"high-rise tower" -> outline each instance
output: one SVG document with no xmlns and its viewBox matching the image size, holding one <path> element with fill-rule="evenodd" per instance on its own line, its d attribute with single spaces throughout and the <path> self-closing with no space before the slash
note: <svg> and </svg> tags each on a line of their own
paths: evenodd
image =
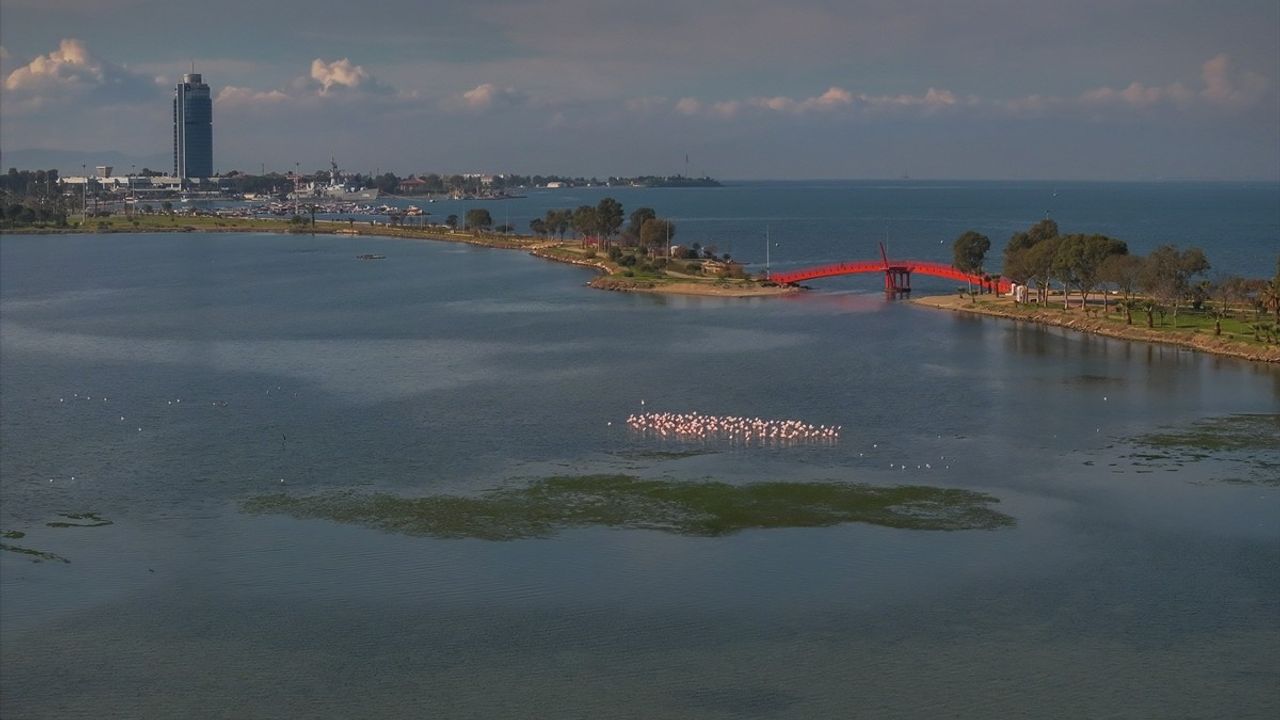
<svg viewBox="0 0 1280 720">
<path fill-rule="evenodd" d="M 212 149 L 212 102 L 209 86 L 203 82 L 200 73 L 184 74 L 182 81 L 176 86 L 173 104 L 174 130 L 174 176 L 181 178 L 206 178 L 213 175 Z"/>
</svg>

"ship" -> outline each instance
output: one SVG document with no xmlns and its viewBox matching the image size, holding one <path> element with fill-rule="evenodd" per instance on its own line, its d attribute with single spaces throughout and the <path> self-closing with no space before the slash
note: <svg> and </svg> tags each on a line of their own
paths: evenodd
<svg viewBox="0 0 1280 720">
<path fill-rule="evenodd" d="M 347 202 L 357 202 L 375 200 L 381 195 L 378 188 L 357 188 L 348 186 L 342 181 L 342 177 L 335 160 L 331 159 L 330 178 L 328 184 L 321 184 L 317 182 L 310 183 L 291 194 L 290 199 L 323 199 Z"/>
</svg>

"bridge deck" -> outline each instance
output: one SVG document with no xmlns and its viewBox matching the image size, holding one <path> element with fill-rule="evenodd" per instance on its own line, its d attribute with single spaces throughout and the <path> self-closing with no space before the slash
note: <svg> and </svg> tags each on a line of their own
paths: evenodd
<svg viewBox="0 0 1280 720">
<path fill-rule="evenodd" d="M 1002 293 L 1009 292 L 1010 282 L 1002 277 L 994 281 L 984 280 L 981 276 L 965 273 L 949 265 L 930 261 L 911 260 L 886 262 L 882 260 L 850 261 L 769 274 L 771 281 L 783 284 L 794 284 L 809 280 L 845 275 L 869 273 L 884 273 L 903 270 L 907 272 L 950 279 L 995 288 Z"/>
</svg>

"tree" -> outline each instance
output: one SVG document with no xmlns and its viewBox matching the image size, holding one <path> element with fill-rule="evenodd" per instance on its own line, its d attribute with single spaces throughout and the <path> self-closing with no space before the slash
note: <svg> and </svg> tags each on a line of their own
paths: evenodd
<svg viewBox="0 0 1280 720">
<path fill-rule="evenodd" d="M 549 233 L 555 233 L 563 241 L 564 235 L 570 228 L 572 224 L 572 211 L 568 210 L 561 210 L 551 209 L 546 211 L 544 218 L 544 222 Z"/>
<path fill-rule="evenodd" d="M 529 226 L 531 230 L 536 236 L 541 237 L 545 236 L 547 232 L 547 223 L 541 218 L 535 218 L 530 221 Z"/>
<path fill-rule="evenodd" d="M 1101 235 L 1088 235 L 1072 234 L 1062 238 L 1058 245 L 1054 258 L 1054 272 L 1064 285 L 1064 307 L 1066 302 L 1065 294 L 1073 286 L 1081 293 L 1081 309 L 1086 308 L 1088 295 L 1100 284 L 1102 263 L 1110 256 L 1128 254 L 1127 246 L 1124 242 Z"/>
<path fill-rule="evenodd" d="M 1178 251 L 1173 245 L 1163 245 L 1151 253 L 1147 259 L 1141 281 L 1143 291 L 1151 294 L 1163 304 L 1171 307 L 1173 312 L 1173 327 L 1177 327 L 1178 309 L 1191 290 L 1190 283 L 1191 278 L 1203 274 L 1211 267 L 1202 249 L 1192 247 L 1184 251 Z"/>
<path fill-rule="evenodd" d="M 596 208 L 596 226 L 606 247 L 611 237 L 616 234 L 621 227 L 624 219 L 623 206 L 615 198 L 607 197 L 600 200 Z"/>
<path fill-rule="evenodd" d="M 1003 255 L 1002 274 L 1018 284 L 1026 284 L 1032 277 L 1033 273 L 1026 263 L 1027 252 L 1045 240 L 1059 236 L 1058 225 L 1052 220 L 1047 218 L 1038 222 L 1026 231 L 1015 233 L 1006 244 Z"/>
<path fill-rule="evenodd" d="M 646 221 L 657 218 L 656 213 L 652 208 L 646 207 L 641 207 L 631 213 L 629 217 L 628 231 L 638 239 L 641 235 L 641 231 Z"/>
<path fill-rule="evenodd" d="M 467 210 L 465 216 L 465 229 L 476 231 L 481 231 L 489 229 L 493 224 L 493 220 L 488 210 L 484 208 L 474 208 Z"/>
<path fill-rule="evenodd" d="M 1027 280 L 1036 282 L 1039 300 L 1042 306 L 1047 303 L 1050 282 L 1054 277 L 1054 266 L 1058 245 L 1061 239 L 1055 236 L 1040 241 L 1025 251 L 1024 260 Z"/>
<path fill-rule="evenodd" d="M 1213 299 L 1208 308 L 1208 312 L 1215 319 L 1215 335 L 1221 335 L 1221 320 L 1226 317 L 1230 317 L 1232 306 L 1245 301 L 1248 297 L 1250 290 L 1248 281 L 1242 277 L 1234 275 L 1229 275 L 1209 284 L 1209 293 Z"/>
<path fill-rule="evenodd" d="M 969 230 L 957 237 L 953 244 L 953 267 L 969 275 L 982 275 L 982 268 L 985 256 L 991 245 L 989 238 L 973 230 Z M 970 278 L 966 278 L 971 293 L 972 289 Z"/>
<path fill-rule="evenodd" d="M 398 191 L 400 180 L 394 173 L 388 172 L 374 178 L 374 187 L 378 188 L 382 194 L 393 194 Z"/>
<path fill-rule="evenodd" d="M 583 205 L 574 210 L 571 217 L 572 228 L 579 238 L 584 246 L 588 237 L 598 232 L 599 228 L 597 217 L 597 209 L 587 205 Z"/>
<path fill-rule="evenodd" d="M 671 238 L 675 237 L 676 231 L 675 224 L 668 220 L 654 217 L 646 220 L 643 224 L 640 231 L 640 241 L 643 247 L 652 248 L 660 248 L 665 247 Z"/>
<path fill-rule="evenodd" d="M 1277 323 L 1280 324 L 1280 256 L 1277 261 L 1276 275 L 1259 290 L 1259 300 L 1262 307 L 1275 314 Z"/>
<path fill-rule="evenodd" d="M 452 230 L 456 229 L 458 225 L 459 219 L 456 214 L 451 214 L 446 217 L 445 224 Z"/>
<path fill-rule="evenodd" d="M 1125 254 L 1108 255 L 1101 265 L 1099 276 L 1102 281 L 1114 285 L 1121 294 L 1123 299 L 1122 303 L 1126 318 L 1126 324 L 1132 324 L 1132 311 L 1134 303 L 1134 295 L 1138 287 L 1144 261 L 1142 257 Z"/>
</svg>

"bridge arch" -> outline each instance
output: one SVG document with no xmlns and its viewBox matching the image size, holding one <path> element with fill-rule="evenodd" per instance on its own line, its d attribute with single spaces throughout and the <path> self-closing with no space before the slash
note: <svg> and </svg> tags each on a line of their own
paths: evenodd
<svg viewBox="0 0 1280 720">
<path fill-rule="evenodd" d="M 1009 280 L 1002 278 L 987 280 L 980 276 L 963 272 L 949 265 L 936 262 L 912 260 L 886 262 L 882 260 L 851 261 L 829 264 L 788 271 L 770 273 L 769 279 L 778 284 L 795 284 L 809 280 L 853 274 L 904 272 L 908 275 L 915 273 L 971 283 L 977 286 L 1002 293 L 1009 293 L 1011 284 Z"/>
</svg>

